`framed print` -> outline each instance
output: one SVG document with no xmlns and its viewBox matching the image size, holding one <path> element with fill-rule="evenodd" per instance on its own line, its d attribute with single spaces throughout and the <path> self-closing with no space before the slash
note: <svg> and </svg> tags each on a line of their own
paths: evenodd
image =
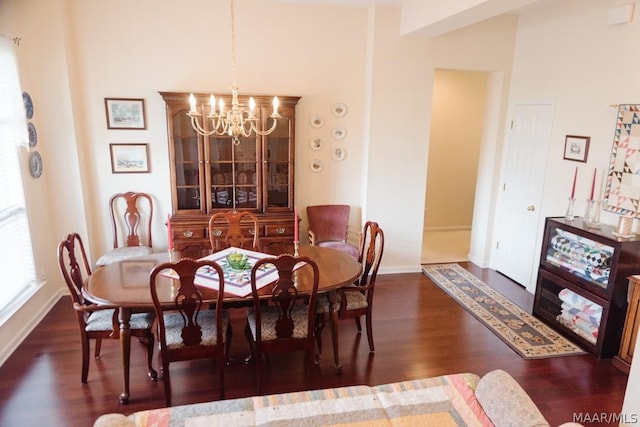
<svg viewBox="0 0 640 427">
<path fill-rule="evenodd" d="M 127 99 L 105 98 L 105 105 L 107 124 L 107 129 L 146 129 L 145 110 L 144 99 Z"/>
<path fill-rule="evenodd" d="M 569 160 L 582 162 L 586 162 L 587 160 L 589 145 L 590 141 L 590 137 L 584 136 L 566 135 L 565 142 L 564 159 Z"/>
<path fill-rule="evenodd" d="M 150 171 L 148 157 L 148 144 L 110 144 L 111 165 L 112 173 L 147 173 Z"/>
</svg>

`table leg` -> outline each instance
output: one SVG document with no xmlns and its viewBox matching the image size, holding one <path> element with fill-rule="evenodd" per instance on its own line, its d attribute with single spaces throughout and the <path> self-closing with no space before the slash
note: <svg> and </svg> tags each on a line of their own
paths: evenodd
<svg viewBox="0 0 640 427">
<path fill-rule="evenodd" d="M 129 385 L 130 363 L 130 323 L 131 313 L 130 309 L 123 307 L 119 308 L 120 337 L 123 371 L 124 391 L 120 395 L 119 399 L 122 404 L 128 403 L 129 399 Z"/>
<path fill-rule="evenodd" d="M 338 323 L 338 316 L 336 302 L 336 290 L 328 292 L 329 308 L 329 321 L 330 325 L 332 342 L 334 357 L 334 362 L 335 366 L 336 374 L 341 374 L 343 367 L 339 360 L 338 335 L 337 325 Z"/>
</svg>

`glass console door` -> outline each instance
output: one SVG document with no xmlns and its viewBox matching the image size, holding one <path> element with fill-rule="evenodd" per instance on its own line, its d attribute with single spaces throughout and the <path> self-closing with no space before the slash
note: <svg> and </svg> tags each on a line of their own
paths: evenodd
<svg viewBox="0 0 640 427">
<path fill-rule="evenodd" d="M 210 196 L 209 211 L 220 209 L 239 209 L 256 211 L 261 207 L 258 196 L 258 181 L 259 177 L 258 170 L 258 141 L 256 137 L 240 138 L 238 146 L 234 144 L 231 137 L 226 136 L 209 136 L 206 155 L 208 159 L 208 185 Z"/>
<path fill-rule="evenodd" d="M 546 243 L 546 251 L 543 262 L 575 276 L 585 281 L 589 289 L 596 293 L 605 296 L 608 290 L 611 269 L 614 259 L 614 247 L 550 224 Z"/>
<path fill-rule="evenodd" d="M 285 107 L 278 110 L 282 117 L 277 122 L 275 130 L 270 134 L 264 137 L 264 144 L 263 153 L 265 168 L 263 169 L 264 177 L 263 197 L 265 201 L 265 211 L 288 210 L 292 208 L 293 182 L 294 175 L 293 164 L 293 150 L 291 137 L 294 133 L 293 124 L 293 108 Z M 263 107 L 262 111 L 263 121 L 263 127 L 268 128 L 272 125 L 272 121 L 268 116 L 269 110 Z"/>
<path fill-rule="evenodd" d="M 205 204 L 202 199 L 202 195 L 200 190 L 204 173 L 201 168 L 202 148 L 199 137 L 192 127 L 186 109 L 179 110 L 173 115 L 171 124 L 172 144 L 170 148 L 173 153 L 174 164 L 172 180 L 173 184 L 174 198 L 177 202 L 177 212 L 204 212 Z"/>
</svg>

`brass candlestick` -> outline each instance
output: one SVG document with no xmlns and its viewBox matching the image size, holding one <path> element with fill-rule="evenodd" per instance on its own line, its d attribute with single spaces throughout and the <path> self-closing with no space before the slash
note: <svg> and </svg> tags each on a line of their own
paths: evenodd
<svg viewBox="0 0 640 427">
<path fill-rule="evenodd" d="M 294 246 L 294 256 L 297 257 L 299 256 L 299 241 L 295 241 L 293 242 Z"/>
</svg>

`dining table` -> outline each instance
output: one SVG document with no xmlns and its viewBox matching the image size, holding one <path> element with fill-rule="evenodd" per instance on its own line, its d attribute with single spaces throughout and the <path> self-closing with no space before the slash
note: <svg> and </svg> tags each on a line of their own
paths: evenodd
<svg viewBox="0 0 640 427">
<path fill-rule="evenodd" d="M 123 372 L 123 391 L 119 397 L 120 403 L 129 403 L 130 340 L 130 315 L 141 310 L 153 310 L 153 303 L 151 297 L 149 275 L 154 267 L 163 263 L 187 257 L 195 258 L 193 254 L 167 251 L 124 260 L 98 268 L 86 279 L 82 291 L 85 298 L 98 304 L 105 304 L 119 307 L 118 315 Z M 337 289 L 350 285 L 356 281 L 362 272 L 361 264 L 349 254 L 332 248 L 304 245 L 299 247 L 299 255 L 308 257 L 317 263 L 319 274 L 318 293 L 327 296 L 330 306 L 330 325 L 335 369 L 338 374 L 342 372 L 342 365 L 339 359 L 337 323 L 338 319 L 336 303 Z M 294 279 L 299 295 L 311 294 L 314 273 L 311 266 L 306 265 L 294 271 Z M 161 302 L 169 306 L 173 305 L 176 289 L 176 281 L 170 277 L 159 275 L 157 285 Z M 199 286 L 204 302 L 216 302 L 217 291 L 209 287 Z M 224 302 L 251 301 L 252 296 L 241 297 L 225 293 Z M 266 286 L 258 291 L 261 298 L 271 298 L 270 287 Z M 264 254 L 267 257 L 277 256 Z"/>
</svg>

